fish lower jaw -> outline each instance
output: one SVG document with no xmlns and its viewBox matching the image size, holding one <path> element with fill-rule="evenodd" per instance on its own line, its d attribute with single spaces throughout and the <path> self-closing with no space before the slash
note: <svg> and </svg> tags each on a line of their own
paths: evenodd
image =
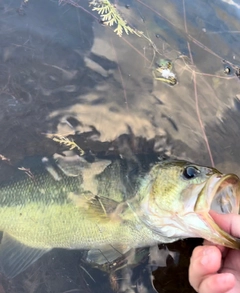
<svg viewBox="0 0 240 293">
<path fill-rule="evenodd" d="M 180 239 L 189 238 L 203 238 L 212 242 L 216 244 L 224 245 L 229 247 L 236 248 L 235 239 L 219 228 L 208 214 L 204 215 L 198 214 L 192 212 L 187 214 L 181 215 L 177 214 L 173 216 L 169 217 L 165 217 L 160 219 L 155 217 L 148 217 L 143 220 L 146 226 L 154 232 L 158 238 L 160 242 L 170 243 L 176 241 Z"/>
<path fill-rule="evenodd" d="M 165 217 L 159 219 L 159 217 L 146 217 L 142 220 L 147 227 L 154 233 L 155 233 L 160 242 L 170 243 L 178 240 L 190 237 L 201 237 L 196 231 L 196 230 L 191 228 L 191 221 L 190 223 L 186 222 L 183 218 L 177 215 L 173 216 Z"/>
<path fill-rule="evenodd" d="M 214 244 L 218 244 L 224 246 L 235 249 L 239 249 L 240 248 L 240 244 L 234 237 L 230 235 L 219 227 L 208 213 L 199 214 L 195 213 L 190 213 L 184 216 L 185 226 L 186 224 L 185 229 L 188 229 L 190 233 L 190 237 L 199 237 L 207 240 L 214 243 Z"/>
</svg>

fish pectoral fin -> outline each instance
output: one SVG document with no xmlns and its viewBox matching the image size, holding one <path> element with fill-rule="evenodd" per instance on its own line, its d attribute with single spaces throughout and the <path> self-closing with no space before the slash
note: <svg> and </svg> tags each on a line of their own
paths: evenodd
<svg viewBox="0 0 240 293">
<path fill-rule="evenodd" d="M 44 254 L 50 250 L 43 250 L 30 247 L 23 244 L 19 242 L 12 237 L 5 233 L 4 232 L 0 246 L 0 270 L 6 277 L 12 278 L 17 275 L 23 271 L 29 266 L 40 258 Z"/>
<path fill-rule="evenodd" d="M 87 198 L 84 203 L 80 205 L 78 202 L 78 206 L 81 208 L 84 208 L 87 215 L 87 217 L 91 218 L 97 222 L 102 221 L 106 222 L 111 221 L 120 222 L 122 221 L 121 217 L 117 213 L 119 205 L 121 205 L 122 204 L 111 199 L 104 197 L 96 196 L 92 196 L 94 197 Z"/>
<path fill-rule="evenodd" d="M 102 213 L 105 215 L 109 215 L 115 212 L 120 203 L 116 201 L 106 197 L 94 196 L 94 197 L 90 199 L 89 204 L 90 209 L 91 209 L 95 210 L 98 214 L 101 213 Z"/>
<path fill-rule="evenodd" d="M 87 252 L 87 254 L 86 261 L 90 263 L 99 264 L 97 265 L 102 265 L 106 263 L 111 263 L 120 257 L 121 257 L 127 252 L 130 250 L 130 249 L 131 248 L 120 245 L 107 245 L 100 249 L 92 249 Z"/>
</svg>

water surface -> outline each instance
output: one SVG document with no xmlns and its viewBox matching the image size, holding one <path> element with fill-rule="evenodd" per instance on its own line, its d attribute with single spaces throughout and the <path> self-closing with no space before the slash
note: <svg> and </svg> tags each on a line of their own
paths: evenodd
<svg viewBox="0 0 240 293">
<path fill-rule="evenodd" d="M 122 154 L 131 156 L 137 153 L 146 154 L 159 153 L 208 165 L 214 165 L 223 172 L 234 172 L 240 175 L 239 165 L 240 157 L 238 151 L 240 147 L 239 131 L 240 85 L 236 72 L 240 65 L 239 46 L 240 42 L 239 5 L 233 1 L 167 1 L 141 0 L 115 1 L 116 8 L 132 27 L 144 33 L 145 38 L 132 34 L 118 37 L 111 27 L 102 25 L 96 12 L 92 11 L 87 0 L 66 1 L 30 0 L 24 5 L 21 1 L 1 0 L 0 5 L 0 121 L 1 128 L 0 153 L 10 160 L 13 165 L 30 156 L 49 156 L 62 150 L 60 145 L 45 136 L 47 132 L 66 136 L 71 134 L 80 147 L 95 154 Z M 2 276 L 0 292 L 109 292 L 120 290 L 130 292 L 154 292 L 154 287 L 160 292 L 193 292 L 187 281 L 189 257 L 194 246 L 202 241 L 185 240 L 169 245 L 161 245 L 156 257 L 148 258 L 147 253 L 140 257 L 139 264 L 122 270 L 100 270 L 82 262 L 82 252 L 74 251 L 55 250 L 43 257 L 24 273 L 9 281 Z M 155 79 L 152 72 L 158 59 L 171 60 L 178 83 L 174 87 Z M 1 181 L 10 176 L 13 168 L 5 160 L 0 163 Z M 227 66 L 230 74 L 223 73 Z"/>
</svg>

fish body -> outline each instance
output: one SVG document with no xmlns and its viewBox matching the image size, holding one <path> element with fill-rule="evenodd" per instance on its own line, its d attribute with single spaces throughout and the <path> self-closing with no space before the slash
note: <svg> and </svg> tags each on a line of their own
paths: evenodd
<svg viewBox="0 0 240 293">
<path fill-rule="evenodd" d="M 33 176 L 28 176 L 22 172 L 18 178 L 14 178 L 0 187 L 0 230 L 4 232 L 0 248 L 0 267 L 5 274 L 12 277 L 22 271 L 42 255 L 53 248 L 80 249 L 89 250 L 88 259 L 99 264 L 115 259 L 132 248 L 151 246 L 158 243 L 165 243 L 188 237 L 201 237 L 235 248 L 239 245 L 234 238 L 223 231 L 215 224 L 208 213 L 211 208 L 221 213 L 238 212 L 239 200 L 239 178 L 234 174 L 223 175 L 215 169 L 200 166 L 182 161 L 156 161 L 150 164 L 140 165 L 138 161 L 130 162 L 121 159 L 113 161 L 103 160 L 90 163 L 77 156 L 69 158 L 57 156 L 52 163 L 47 159 L 42 160 L 43 164 L 36 171 L 32 170 Z M 13 259 L 17 256 L 17 262 Z"/>
<path fill-rule="evenodd" d="M 114 245 L 119 243 L 119 237 L 122 243 L 131 247 L 135 247 L 137 238 L 140 247 L 145 238 L 141 230 L 144 226 L 142 222 L 136 218 L 129 208 L 124 208 L 125 210 L 120 219 L 112 220 L 105 214 L 103 206 L 99 202 L 91 203 L 96 198 L 104 198 L 104 205 L 113 205 L 113 210 L 122 202 L 124 198 L 131 198 L 127 195 L 127 191 L 119 191 L 125 188 L 117 177 L 110 179 L 107 173 L 111 173 L 113 168 L 116 173 L 116 168 L 120 169 L 121 167 L 116 164 L 110 166 L 100 177 L 95 183 L 92 177 L 88 187 L 84 187 L 83 178 L 81 174 L 78 176 L 69 176 L 59 171 L 60 178 L 56 178 L 43 169 L 33 173 L 34 177 L 30 177 L 24 174 L 17 180 L 15 178 L 10 182 L 0 188 L 0 230 L 6 232 L 20 242 L 28 246 L 43 249 L 60 248 L 81 249 L 101 248 L 108 243 Z M 154 238 L 150 230 L 146 236 L 146 242 L 154 242 Z M 98 187 L 97 194 L 91 192 Z M 119 189 L 114 185 L 119 185 Z"/>
</svg>

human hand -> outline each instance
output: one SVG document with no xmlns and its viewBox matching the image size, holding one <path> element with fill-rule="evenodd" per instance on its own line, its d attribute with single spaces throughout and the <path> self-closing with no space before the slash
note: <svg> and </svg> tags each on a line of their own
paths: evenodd
<svg viewBox="0 0 240 293">
<path fill-rule="evenodd" d="M 199 246 L 194 249 L 190 262 L 189 273 L 189 279 L 190 283 L 195 290 L 200 293 L 240 293 L 240 251 L 231 249 L 205 242 L 203 246 Z M 240 237 L 240 215 L 231 214 L 221 215 L 211 211 L 211 215 L 214 220 L 223 230 L 236 237 Z"/>
</svg>

